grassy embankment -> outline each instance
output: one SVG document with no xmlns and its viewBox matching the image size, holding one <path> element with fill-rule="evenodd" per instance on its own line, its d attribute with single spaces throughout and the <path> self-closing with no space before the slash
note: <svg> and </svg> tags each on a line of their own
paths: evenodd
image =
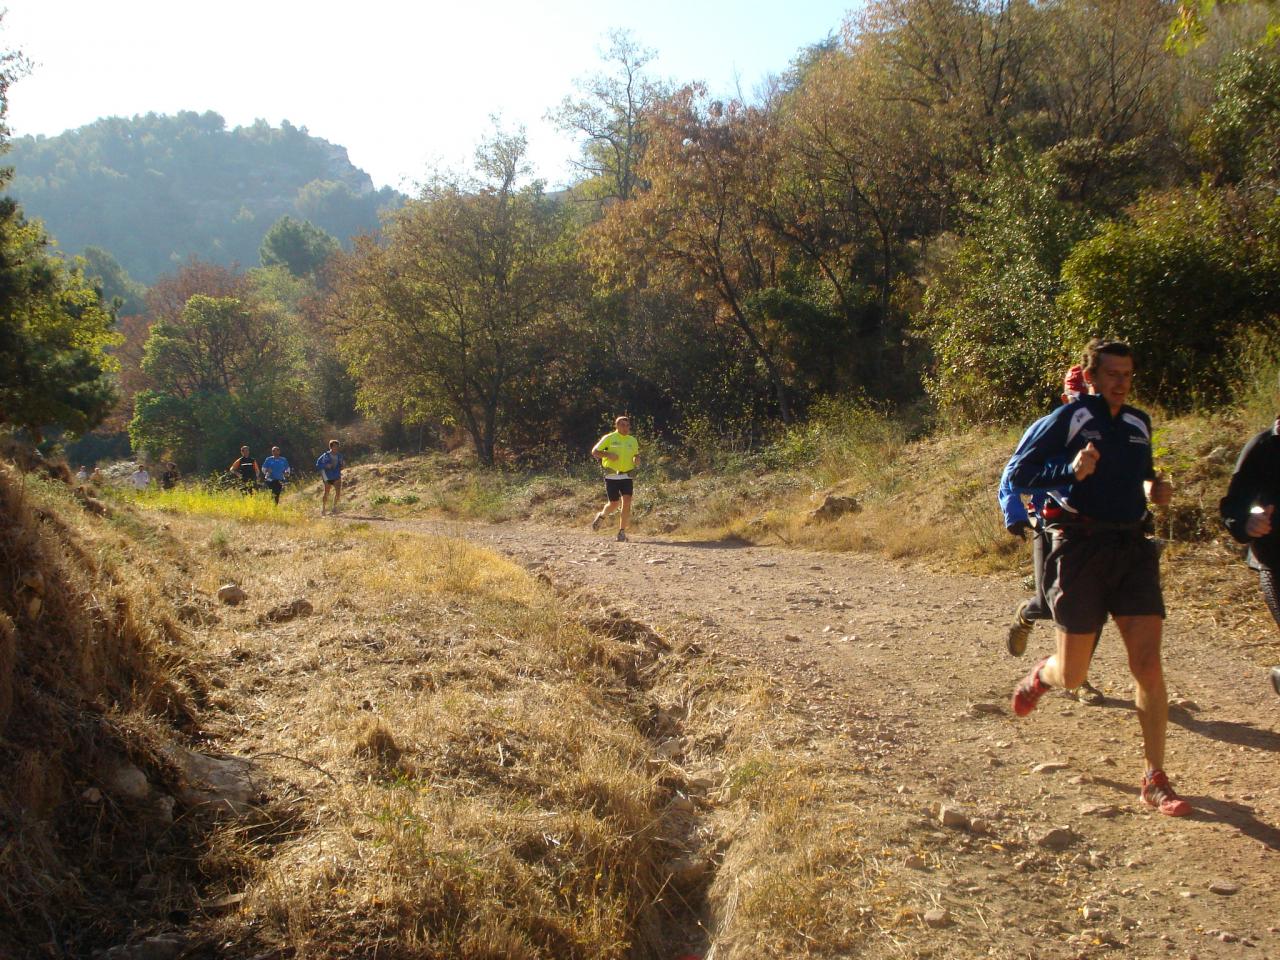
<svg viewBox="0 0 1280 960">
<path fill-rule="evenodd" d="M 880 877 L 878 851 L 864 850 L 857 799 L 870 788 L 841 731 L 817 728 L 774 684 L 679 637 L 665 637 L 584 597 L 567 599 L 501 558 L 450 539 L 389 535 L 370 526 L 324 524 L 288 510 L 267 514 L 238 496 L 151 495 L 90 504 L 68 485 L 3 468 L 9 528 L 3 559 L 6 604 L 0 677 L 14 694 L 1 755 L 4 815 L 26 831 L 0 870 L 0 894 L 19 922 L 6 926 L 4 947 L 18 956 L 53 948 L 80 951 L 159 932 L 251 953 L 278 946 L 297 956 L 644 958 L 702 945 L 699 924 L 713 931 L 722 957 L 846 953 L 884 930 L 920 927 L 912 889 Z M 253 816 L 228 822 L 165 799 L 182 794 L 181 773 L 163 758 L 171 744 L 252 758 L 260 806 Z M 122 797 L 108 775 L 110 758 L 126 759 L 150 784 L 146 803 Z M 46 573 L 48 604 L 37 609 L 23 578 L 36 556 Z M 242 607 L 222 607 L 212 596 L 229 579 L 249 594 Z M 273 613 L 299 597 L 312 603 L 311 616 L 278 620 Z"/>
</svg>

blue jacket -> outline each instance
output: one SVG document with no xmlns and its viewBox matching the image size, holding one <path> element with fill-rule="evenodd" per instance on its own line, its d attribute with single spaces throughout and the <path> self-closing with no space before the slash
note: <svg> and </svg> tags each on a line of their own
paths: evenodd
<svg viewBox="0 0 1280 960">
<path fill-rule="evenodd" d="M 1010 459 L 1002 472 L 997 494 L 1006 530 L 1012 530 L 1018 523 L 1030 523 L 1030 517 L 1022 498 L 1024 494 L 1030 494 L 1033 510 L 1038 513 L 1041 511 L 1046 494 L 1042 491 L 1033 491 L 1016 487 L 1012 482 L 1011 474 L 1015 459 Z M 1033 423 L 1023 435 L 1015 449 L 1013 458 L 1017 458 L 1027 444 L 1028 439 L 1046 417 Z"/>
<path fill-rule="evenodd" d="M 327 450 L 316 460 L 316 468 L 322 472 L 325 480 L 334 481 L 340 479 L 344 461 L 341 453 L 336 454 Z"/>
<path fill-rule="evenodd" d="M 1005 470 L 1010 483 L 1017 488 L 1036 491 L 1064 490 L 1069 503 L 1063 503 L 1069 511 L 1098 521 L 1135 524 L 1147 514 L 1147 499 L 1143 481 L 1155 479 L 1150 420 L 1145 413 L 1125 404 L 1113 418 L 1104 397 L 1089 395 L 1064 405 L 1031 426 Z M 1076 481 L 1070 465 L 1076 454 L 1091 441 L 1101 453 L 1094 473 L 1082 481 Z"/>
</svg>

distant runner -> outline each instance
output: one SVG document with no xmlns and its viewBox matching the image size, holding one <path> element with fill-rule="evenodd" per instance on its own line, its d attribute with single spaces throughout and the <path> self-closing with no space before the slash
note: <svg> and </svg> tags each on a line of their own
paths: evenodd
<svg viewBox="0 0 1280 960">
<path fill-rule="evenodd" d="M 180 474 L 175 462 L 169 462 L 165 464 L 165 470 L 161 475 L 160 482 L 162 489 L 168 490 L 174 488 L 180 479 Z"/>
<path fill-rule="evenodd" d="M 272 494 L 274 503 L 278 506 L 283 486 L 291 472 L 289 462 L 282 456 L 279 446 L 273 446 L 269 457 L 265 458 L 261 466 L 262 473 L 266 483 Z"/>
<path fill-rule="evenodd" d="M 339 440 L 329 440 L 328 448 L 317 460 L 315 465 L 317 470 L 321 471 L 323 483 L 321 516 L 325 515 L 330 490 L 333 490 L 333 504 L 330 512 L 336 514 L 342 486 L 341 473 L 345 463 L 343 456 L 339 451 Z"/>
<path fill-rule="evenodd" d="M 131 485 L 137 491 L 143 491 L 149 488 L 151 480 L 150 475 L 143 464 L 138 463 L 135 470 L 128 478 Z"/>
<path fill-rule="evenodd" d="M 631 422 L 628 416 L 620 416 L 615 419 L 615 430 L 603 436 L 591 450 L 591 456 L 601 462 L 605 472 L 607 503 L 594 517 L 591 525 L 593 530 L 598 530 L 606 517 L 621 508 L 619 524 L 616 541 L 626 542 L 633 492 L 633 473 L 639 458 L 638 440 L 631 434 Z"/>
<path fill-rule="evenodd" d="M 240 448 L 240 456 L 228 467 L 228 472 L 237 477 L 240 490 L 245 494 L 254 494 L 256 490 L 256 485 L 260 477 L 260 470 L 257 462 L 250 455 L 250 449 L 247 445 Z"/>
<path fill-rule="evenodd" d="M 1249 440 L 1239 455 L 1226 495 L 1220 502 L 1220 514 L 1228 531 L 1237 541 L 1248 544 L 1248 565 L 1258 572 L 1263 599 L 1276 622 L 1280 626 L 1280 599 L 1277 595 L 1277 571 L 1280 567 L 1280 525 L 1275 522 L 1274 513 L 1280 498 L 1280 416 L 1274 424 Z M 1280 665 L 1270 669 L 1270 681 L 1276 693 L 1280 695 Z"/>
<path fill-rule="evenodd" d="M 1013 656 L 1023 656 L 1035 620 L 1052 620 L 1046 596 L 1045 560 L 1050 548 L 1049 522 L 1060 518 L 1067 498 L 1064 491 L 1025 491 L 1014 487 L 1010 480 L 1010 472 L 1019 451 L 1040 425 L 1039 421 L 1029 428 L 1002 474 L 998 496 L 1006 528 L 1011 535 L 1024 539 L 1029 531 L 1032 537 L 1033 577 L 1036 595 L 1018 605 L 1007 634 L 1007 650 Z M 1089 392 L 1082 368 L 1077 364 L 1068 370 L 1064 378 L 1062 404 L 1071 403 Z M 1105 701 L 1105 695 L 1085 679 L 1072 694 L 1079 702 L 1088 705 L 1102 705 Z M 1030 512 L 1022 499 L 1024 492 L 1031 494 Z M 1094 645 L 1095 652 L 1101 633 L 1100 629 Z"/>
<path fill-rule="evenodd" d="M 1073 688 L 1086 677 L 1095 637 L 1109 613 L 1122 635 L 1136 684 L 1135 700 L 1146 762 L 1140 795 L 1143 802 L 1172 817 L 1191 813 L 1191 805 L 1174 791 L 1164 771 L 1168 705 L 1161 660 L 1162 629 L 1165 612 L 1160 583 L 1158 546 L 1144 535 L 1148 501 L 1166 506 L 1172 498 L 1172 485 L 1155 475 L 1149 416 L 1126 403 L 1132 388 L 1135 365 L 1132 349 L 1124 342 L 1094 340 L 1087 346 L 1082 364 L 1094 394 L 1065 405 L 1041 421 L 1016 456 L 1009 478 L 1016 487 L 1039 490 L 1067 489 L 1070 507 L 1060 520 L 1050 523 L 1052 538 L 1046 565 L 1047 596 L 1057 630 L 1057 652 L 1041 661 L 1018 685 L 1012 698 L 1012 711 L 1021 718 L 1032 712 L 1041 696 L 1052 687 Z"/>
</svg>

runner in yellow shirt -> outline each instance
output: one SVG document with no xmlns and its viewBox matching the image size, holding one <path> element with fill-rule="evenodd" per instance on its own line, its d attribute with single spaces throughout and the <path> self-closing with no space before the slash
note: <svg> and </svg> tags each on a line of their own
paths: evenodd
<svg viewBox="0 0 1280 960">
<path fill-rule="evenodd" d="M 608 500 L 604 507 L 596 514 L 592 522 L 592 529 L 597 531 L 606 516 L 621 508 L 619 528 L 616 538 L 620 543 L 627 540 L 626 529 L 629 521 L 633 491 L 632 473 L 638 461 L 638 441 L 631 433 L 631 422 L 628 416 L 618 416 L 615 421 L 615 430 L 601 438 L 591 451 L 591 456 L 599 461 L 605 470 L 606 491 Z"/>
</svg>

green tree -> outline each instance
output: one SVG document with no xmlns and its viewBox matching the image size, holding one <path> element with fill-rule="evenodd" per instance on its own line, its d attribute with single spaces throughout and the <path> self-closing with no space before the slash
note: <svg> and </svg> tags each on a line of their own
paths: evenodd
<svg viewBox="0 0 1280 960">
<path fill-rule="evenodd" d="M 177 319 L 158 319 L 151 327 L 140 366 L 147 385 L 135 395 L 134 414 L 128 428 L 135 448 L 169 454 L 186 466 L 206 470 L 223 467 L 242 442 L 259 450 L 273 443 L 296 450 L 313 442 L 315 418 L 307 398 L 297 341 L 284 317 L 277 311 L 238 298 L 192 296 Z"/>
<path fill-rule="evenodd" d="M 648 141 L 647 116 L 655 104 L 670 93 L 666 85 L 648 76 L 644 70 L 655 56 L 653 51 L 640 47 L 628 31 L 616 30 L 609 34 L 610 45 L 603 57 L 613 68 L 611 73 L 599 72 L 577 82 L 578 97 L 566 97 L 551 117 L 561 128 L 582 138 L 581 155 L 576 164 L 585 175 L 592 195 L 597 199 L 628 200 L 643 183 L 637 173 Z"/>
<path fill-rule="evenodd" d="M 339 248 L 338 241 L 324 231 L 307 221 L 299 221 L 287 215 L 280 218 L 266 233 L 260 247 L 260 259 L 263 267 L 282 266 L 297 278 L 314 275 Z"/>
<path fill-rule="evenodd" d="M 1274 351 L 1280 341 L 1280 203 L 1271 191 L 1250 194 L 1207 188 L 1182 189 L 1146 197 L 1129 220 L 1110 223 L 1095 237 L 1077 246 L 1063 266 L 1064 293 L 1060 301 L 1064 342 L 1079 343 L 1095 332 L 1129 339 L 1142 359 L 1141 393 L 1174 411 L 1208 407 L 1229 399 L 1241 373 L 1247 348 L 1260 340 Z"/>
<path fill-rule="evenodd" d="M 88 246 L 81 252 L 84 263 L 83 271 L 87 277 L 96 280 L 100 287 L 105 302 L 113 305 L 115 313 L 119 316 L 137 315 L 144 312 L 146 287 L 131 278 L 110 252 L 98 246 Z"/>
<path fill-rule="evenodd" d="M 52 242 L 41 225 L 26 220 L 19 205 L 7 196 L 0 199 L 0 424 L 25 428 L 38 442 L 46 428 L 55 427 L 83 434 L 105 418 L 115 397 L 110 373 L 114 363 L 105 351 L 115 342 L 111 315 L 97 288 L 86 279 L 78 266 L 70 266 L 51 250 Z M 28 69 L 29 64 L 19 51 L 0 51 L 0 151 L 8 147 L 8 129 L 4 121 L 7 114 L 9 86 Z M 12 170 L 0 169 L 0 189 L 9 186 Z"/>
<path fill-rule="evenodd" d="M 450 421 L 465 429 L 482 464 L 493 464 L 500 432 L 531 381 L 540 376 L 541 345 L 573 343 L 564 332 L 581 294 L 563 206 L 544 195 L 541 183 L 519 184 L 525 173 L 525 137 L 498 134 L 478 151 L 475 177 L 441 176 L 425 189 L 422 197 L 388 218 L 383 246 L 363 239 L 342 266 L 332 315 L 340 330 L 341 348 L 358 382 L 359 403 L 366 411 L 403 416 L 407 423 Z"/>
<path fill-rule="evenodd" d="M 99 291 L 80 272 L 49 251 L 49 240 L 39 225 L 26 222 L 14 201 L 0 198 L 0 423 L 25 428 L 38 442 L 47 428 L 56 427 L 81 435 L 105 419 L 115 398 L 112 358 L 105 351 L 116 342 L 111 311 L 103 304 Z"/>
<path fill-rule="evenodd" d="M 1028 410 L 1042 409 L 1050 403 L 1062 360 L 1076 344 L 1063 340 L 1057 305 L 1063 263 L 1078 242 L 1089 234 L 1090 222 L 1081 210 L 1059 199 L 1064 180 L 1052 163 L 1022 143 L 996 152 L 987 177 L 974 182 L 975 199 L 965 207 L 965 237 L 926 294 L 921 326 L 934 354 L 934 370 L 926 384 L 937 405 L 953 419 L 974 422 L 1026 417 Z"/>
</svg>

